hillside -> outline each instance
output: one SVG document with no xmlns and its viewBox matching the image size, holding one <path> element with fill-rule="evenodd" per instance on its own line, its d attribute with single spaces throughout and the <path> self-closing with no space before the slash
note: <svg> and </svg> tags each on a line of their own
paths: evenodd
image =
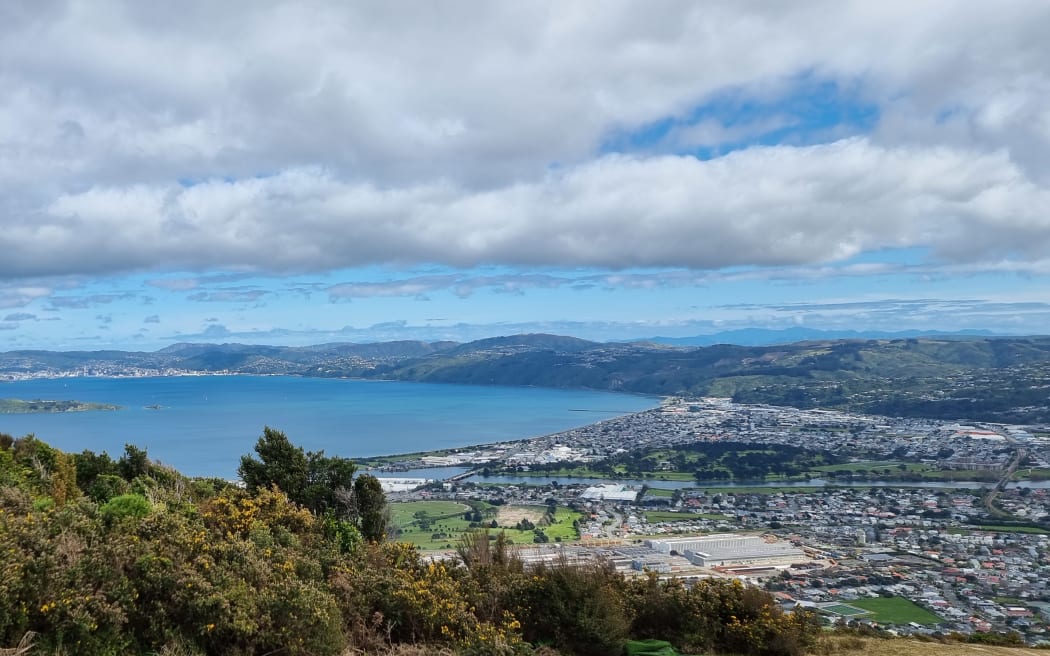
<svg viewBox="0 0 1050 656">
<path fill-rule="evenodd" d="M 15 645 L 32 643 L 32 653 L 92 655 L 135 654 L 336 656 L 348 653 L 383 653 L 410 646 L 430 652 L 500 656 L 559 653 L 586 656 L 620 656 L 628 640 L 661 638 L 684 652 L 800 656 L 821 634 L 816 616 L 804 611 L 786 614 L 771 594 L 725 579 L 707 579 L 689 587 L 652 577 L 627 577 L 607 563 L 570 564 L 568 560 L 527 564 L 510 546 L 507 535 L 478 530 L 464 535 L 456 557 L 435 563 L 408 544 L 387 540 L 383 496 L 378 480 L 364 474 L 352 479 L 354 465 L 345 459 L 304 452 L 279 432 L 266 428 L 252 456 L 241 457 L 242 487 L 217 479 L 191 479 L 149 460 L 145 452 L 130 445 L 119 459 L 90 452 L 66 454 L 32 437 L 0 437 L 0 653 L 28 653 Z"/>
<path fill-rule="evenodd" d="M 1050 421 L 1050 337 L 932 337 L 867 340 L 818 340 L 771 346 L 712 345 L 701 348 L 648 343 L 599 343 L 563 336 L 534 334 L 491 338 L 463 344 L 451 342 L 395 342 L 372 344 L 327 344 L 302 348 L 235 344 L 178 344 L 153 353 L 111 351 L 89 352 L 16 351 L 0 354 L 0 377 L 16 378 L 32 374 L 59 375 L 210 373 L 279 374 L 326 377 L 356 377 L 443 383 L 595 389 L 658 395 L 727 395 L 738 401 L 804 407 L 828 407 L 888 415 L 1031 423 Z"/>
</svg>

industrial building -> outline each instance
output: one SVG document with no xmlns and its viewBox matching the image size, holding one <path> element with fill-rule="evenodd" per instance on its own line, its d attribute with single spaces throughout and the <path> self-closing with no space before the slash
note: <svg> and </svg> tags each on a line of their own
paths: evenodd
<svg viewBox="0 0 1050 656">
<path fill-rule="evenodd" d="M 638 494 L 638 490 L 633 489 L 621 484 L 603 484 L 589 487 L 581 494 L 581 498 L 589 500 L 611 501 L 634 502 Z"/>
<path fill-rule="evenodd" d="M 694 565 L 705 567 L 720 567 L 742 565 L 757 566 L 786 566 L 806 559 L 804 552 L 788 543 L 779 541 L 770 541 L 760 536 L 747 536 L 736 534 L 716 534 L 705 536 L 650 540 L 646 544 L 653 550 L 667 554 L 675 553 L 685 557 Z"/>
</svg>

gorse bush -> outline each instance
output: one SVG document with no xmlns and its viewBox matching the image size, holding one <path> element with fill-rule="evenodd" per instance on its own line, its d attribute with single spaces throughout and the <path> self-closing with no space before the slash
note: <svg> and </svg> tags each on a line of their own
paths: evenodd
<svg viewBox="0 0 1050 656">
<path fill-rule="evenodd" d="M 112 498 L 99 507 L 99 515 L 105 520 L 109 522 L 119 521 L 128 518 L 143 518 L 151 513 L 151 505 L 146 498 L 138 494 L 124 494 Z"/>
<path fill-rule="evenodd" d="M 620 654 L 628 638 L 660 637 L 682 650 L 775 656 L 797 656 L 812 640 L 817 630 L 809 615 L 784 615 L 766 594 L 736 583 L 710 581 L 690 587 L 653 577 L 630 581 L 600 562 L 578 565 L 563 561 L 529 567 L 516 557 L 502 534 L 474 533 L 463 540 L 456 560 L 430 561 L 411 545 L 386 541 L 382 497 L 373 478 L 329 496 L 316 488 L 317 478 L 339 479 L 352 465 L 292 448 L 271 430 L 267 461 L 250 489 L 239 489 L 220 480 L 189 480 L 150 461 L 143 452 L 130 446 L 119 460 L 88 452 L 70 457 L 33 438 L 0 439 L 0 648 L 17 645 L 24 635 L 36 633 L 32 653 L 85 655 L 164 654 L 334 656 L 350 648 L 369 654 L 408 644 L 474 656 L 506 656 L 543 651 L 593 656 Z M 277 452 L 290 452 L 298 464 L 288 470 L 273 458 Z M 276 478 L 298 487 L 303 503 L 292 500 Z"/>
</svg>

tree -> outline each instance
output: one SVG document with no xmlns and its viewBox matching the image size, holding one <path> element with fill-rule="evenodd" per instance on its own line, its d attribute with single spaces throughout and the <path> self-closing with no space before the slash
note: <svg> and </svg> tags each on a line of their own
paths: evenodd
<svg viewBox="0 0 1050 656">
<path fill-rule="evenodd" d="M 352 515 L 352 509 L 343 502 L 343 490 L 351 491 L 357 466 L 347 458 L 325 456 L 323 451 L 307 453 L 307 484 L 304 493 L 304 505 L 317 511 L 332 510 L 340 515 Z"/>
<path fill-rule="evenodd" d="M 292 500 L 302 503 L 308 480 L 308 463 L 306 455 L 300 447 L 294 446 L 283 432 L 266 426 L 254 449 L 259 457 L 259 461 L 247 454 L 242 456 L 238 472 L 249 492 L 255 493 L 259 489 L 276 485 Z"/>
<path fill-rule="evenodd" d="M 355 479 L 353 485 L 355 510 L 358 518 L 359 528 L 362 536 L 366 541 L 377 542 L 382 541 L 386 535 L 387 520 L 385 496 L 379 480 L 372 475 L 362 474 Z"/>
<path fill-rule="evenodd" d="M 125 454 L 118 461 L 117 465 L 120 475 L 129 482 L 140 476 L 146 475 L 149 471 L 149 459 L 146 451 L 130 444 L 125 444 Z"/>
<path fill-rule="evenodd" d="M 238 473 L 250 492 L 276 485 L 293 501 L 308 508 L 318 514 L 330 509 L 341 515 L 350 514 L 351 508 L 340 508 L 340 500 L 343 496 L 342 491 L 352 489 L 354 474 L 357 468 L 352 461 L 345 458 L 325 456 L 323 451 L 307 452 L 292 443 L 283 432 L 266 426 L 255 447 L 258 460 L 249 455 L 242 456 Z"/>
</svg>

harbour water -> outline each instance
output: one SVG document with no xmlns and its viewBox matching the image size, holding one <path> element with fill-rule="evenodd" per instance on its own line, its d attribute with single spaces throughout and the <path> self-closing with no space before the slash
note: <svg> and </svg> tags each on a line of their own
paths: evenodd
<svg viewBox="0 0 1050 656">
<path fill-rule="evenodd" d="M 88 449 L 118 457 L 127 442 L 147 449 L 150 456 L 191 475 L 233 477 L 242 454 L 250 453 L 264 426 L 280 429 L 303 448 L 349 458 L 422 451 L 535 437 L 658 406 L 657 398 L 592 391 L 494 387 L 272 376 L 190 376 L 147 378 L 68 378 L 0 383 L 0 398 L 64 400 L 118 404 L 122 410 L 43 414 L 0 414 L 0 432 L 20 436 L 31 433 L 62 450 L 77 452 Z"/>
</svg>

